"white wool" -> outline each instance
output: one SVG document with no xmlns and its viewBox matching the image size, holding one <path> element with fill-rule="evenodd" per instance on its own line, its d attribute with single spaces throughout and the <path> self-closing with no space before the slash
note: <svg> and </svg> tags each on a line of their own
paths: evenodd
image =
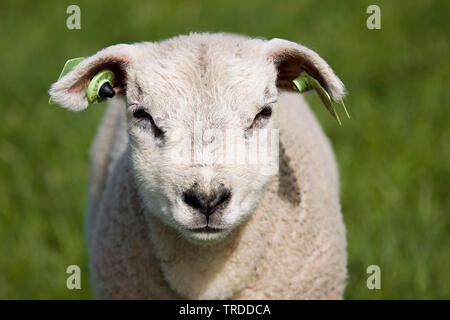
<svg viewBox="0 0 450 320">
<path fill-rule="evenodd" d="M 325 61 L 307 47 L 281 39 L 265 40 L 227 34 L 211 34 L 203 33 L 177 37 L 157 43 L 121 44 L 109 47 L 84 60 L 50 88 L 52 100 L 76 112 L 88 106 L 84 90 L 94 74 L 105 68 L 114 70 L 116 98 L 112 99 L 93 145 L 87 231 L 93 284 L 98 298 L 201 299 L 282 299 L 341 298 L 345 287 L 346 267 L 346 250 L 345 231 L 340 210 L 337 168 L 331 146 L 303 98 L 291 90 L 291 80 L 304 70 L 317 78 L 337 102 L 345 95 L 344 86 Z M 223 150 L 219 133 L 228 130 L 243 138 L 235 143 L 239 147 L 260 143 L 262 147 L 270 148 L 268 140 L 258 140 L 258 133 L 263 132 L 262 126 L 269 132 L 279 132 L 279 156 L 274 163 L 279 164 L 279 171 L 269 173 L 262 164 L 238 163 L 221 163 L 217 159 L 229 155 L 229 149 Z M 224 230 L 216 234 L 199 234 L 190 230 L 205 225 L 205 218 L 186 204 L 182 194 L 196 184 L 204 194 L 212 194 L 222 185 L 231 191 L 231 198 L 224 209 L 210 216 L 209 223 Z M 132 113 L 140 108 L 151 114 L 155 125 L 164 132 L 163 138 L 157 137 L 153 124 L 135 118 Z M 251 123 L 264 106 L 272 107 L 272 117 L 255 129 Z M 204 148 L 191 150 L 196 163 L 182 158 L 190 144 Z M 207 138 L 201 136 L 205 132 L 211 135 Z"/>
</svg>

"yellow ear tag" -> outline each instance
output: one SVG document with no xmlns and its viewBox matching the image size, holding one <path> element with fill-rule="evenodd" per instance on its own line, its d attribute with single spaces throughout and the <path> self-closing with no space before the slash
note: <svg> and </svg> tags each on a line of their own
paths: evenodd
<svg viewBox="0 0 450 320">
<path fill-rule="evenodd" d="M 339 125 L 341 125 L 341 121 L 338 114 L 337 114 L 334 106 L 334 102 L 340 104 L 343 108 L 345 112 L 347 117 L 350 118 L 350 116 L 347 110 L 343 101 L 336 102 L 331 99 L 328 93 L 315 78 L 311 77 L 306 71 L 302 71 L 297 78 L 293 80 L 294 88 L 298 90 L 301 93 L 314 89 L 319 96 L 322 102 L 333 117 L 335 118 Z"/>
<path fill-rule="evenodd" d="M 105 69 L 97 73 L 91 80 L 86 90 L 86 97 L 89 103 L 95 104 L 100 102 L 108 97 L 110 98 L 114 97 L 115 93 L 114 88 L 113 90 L 115 77 L 113 72 L 109 70 Z M 84 57 L 80 57 L 67 60 L 62 70 L 58 79 L 59 80 L 73 69 L 77 65 L 84 59 Z M 50 97 L 49 104 L 53 104 L 55 103 Z"/>
<path fill-rule="evenodd" d="M 115 93 L 114 88 L 113 90 L 115 77 L 113 71 L 105 69 L 97 73 L 91 80 L 86 90 L 86 96 L 89 103 L 95 104 L 99 103 L 103 100 L 108 97 L 110 98 L 114 97 Z"/>
</svg>

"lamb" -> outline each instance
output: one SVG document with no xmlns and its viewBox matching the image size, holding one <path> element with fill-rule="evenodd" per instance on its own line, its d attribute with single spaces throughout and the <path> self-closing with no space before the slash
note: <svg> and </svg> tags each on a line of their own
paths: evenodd
<svg viewBox="0 0 450 320">
<path fill-rule="evenodd" d="M 329 142 L 301 94 L 292 90 L 292 82 L 303 70 L 317 79 L 335 101 L 345 96 L 344 85 L 320 56 L 304 46 L 282 39 L 254 39 L 232 34 L 191 33 L 155 43 L 118 44 L 106 48 L 80 62 L 74 69 L 53 84 L 49 92 L 54 101 L 67 109 L 79 111 L 88 107 L 85 90 L 94 75 L 104 68 L 113 71 L 115 97 L 111 98 L 91 150 L 91 173 L 87 222 L 87 239 L 92 282 L 96 298 L 108 299 L 342 299 L 346 278 L 346 238 L 339 200 L 339 186 L 336 162 Z M 267 162 L 218 161 L 234 147 L 245 149 L 256 144 L 269 154 Z M 232 143 L 225 149 L 220 132 L 234 133 Z"/>
</svg>

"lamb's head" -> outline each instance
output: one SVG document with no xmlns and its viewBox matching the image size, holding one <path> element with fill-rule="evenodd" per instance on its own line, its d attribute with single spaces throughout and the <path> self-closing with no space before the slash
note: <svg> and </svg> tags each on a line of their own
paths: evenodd
<svg viewBox="0 0 450 320">
<path fill-rule="evenodd" d="M 84 91 L 91 78 L 103 68 L 114 71 L 116 96 L 125 100 L 128 127 L 129 153 L 139 193 L 149 214 L 153 214 L 192 241 L 209 242 L 223 239 L 231 230 L 245 221 L 255 210 L 263 196 L 266 188 L 278 170 L 278 134 L 276 117 L 278 112 L 277 97 L 281 89 L 292 90 L 292 81 L 303 69 L 317 78 L 336 100 L 343 95 L 343 85 L 324 61 L 314 52 L 300 45 L 284 40 L 276 39 L 268 41 L 231 35 L 194 34 L 175 38 L 159 43 L 144 43 L 109 47 L 84 60 L 51 88 L 50 93 L 56 102 L 73 110 L 81 110 L 88 106 Z"/>
</svg>

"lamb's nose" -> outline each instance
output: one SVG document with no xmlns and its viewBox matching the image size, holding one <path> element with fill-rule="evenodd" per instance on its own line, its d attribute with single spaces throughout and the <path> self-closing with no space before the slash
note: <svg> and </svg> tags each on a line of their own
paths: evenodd
<svg viewBox="0 0 450 320">
<path fill-rule="evenodd" d="M 218 210 L 225 208 L 229 201 L 231 197 L 231 192 L 223 186 L 208 195 L 200 191 L 198 187 L 194 185 L 195 186 L 186 191 L 183 195 L 183 199 L 186 204 L 202 213 L 207 217 Z"/>
</svg>

